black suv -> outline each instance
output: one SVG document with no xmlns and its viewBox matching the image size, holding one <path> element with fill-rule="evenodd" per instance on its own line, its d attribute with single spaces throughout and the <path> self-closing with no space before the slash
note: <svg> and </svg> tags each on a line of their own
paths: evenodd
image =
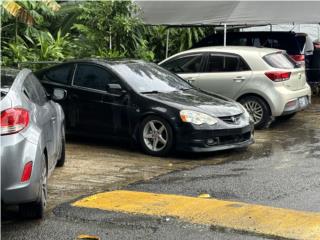
<svg viewBox="0 0 320 240">
<path fill-rule="evenodd" d="M 286 50 L 287 52 L 297 63 L 305 65 L 308 82 L 313 82 L 313 74 L 311 70 L 314 61 L 313 56 L 314 47 L 312 41 L 308 35 L 304 33 L 286 32 L 279 32 L 281 31 L 271 32 L 256 31 L 254 32 L 233 32 L 227 33 L 227 45 L 234 46 L 247 46 L 264 47 L 280 49 Z M 223 33 L 218 33 L 206 37 L 199 41 L 198 43 L 194 44 L 192 48 L 204 47 L 209 46 L 218 46 L 223 45 L 224 39 Z"/>
</svg>

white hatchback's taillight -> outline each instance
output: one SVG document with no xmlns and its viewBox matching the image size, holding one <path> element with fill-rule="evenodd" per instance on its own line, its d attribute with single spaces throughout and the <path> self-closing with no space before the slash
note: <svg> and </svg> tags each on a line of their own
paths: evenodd
<svg viewBox="0 0 320 240">
<path fill-rule="evenodd" d="M 265 75 L 271 80 L 275 82 L 279 82 L 289 80 L 291 75 L 291 72 L 275 71 L 269 71 L 271 72 L 266 72 Z"/>
<path fill-rule="evenodd" d="M 1 126 L 0 124 L 1 130 L 1 135 L 5 135 L 12 134 L 19 132 L 28 126 L 29 122 L 29 115 L 28 111 L 22 108 L 11 108 L 1 112 Z"/>
</svg>

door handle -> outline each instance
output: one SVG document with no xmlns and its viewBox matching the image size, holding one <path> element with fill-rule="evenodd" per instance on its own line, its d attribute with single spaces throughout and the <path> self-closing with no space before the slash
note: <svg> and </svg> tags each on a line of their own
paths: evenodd
<svg viewBox="0 0 320 240">
<path fill-rule="evenodd" d="M 51 117 L 51 120 L 54 121 L 56 120 L 56 117 Z"/>
<path fill-rule="evenodd" d="M 234 83 L 235 82 L 239 82 L 240 83 L 244 81 L 245 79 L 245 77 L 240 76 L 238 77 L 233 78 Z"/>
</svg>

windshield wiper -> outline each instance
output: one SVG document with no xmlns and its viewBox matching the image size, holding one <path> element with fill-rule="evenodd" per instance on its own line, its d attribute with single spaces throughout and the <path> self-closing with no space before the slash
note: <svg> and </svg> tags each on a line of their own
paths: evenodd
<svg viewBox="0 0 320 240">
<path fill-rule="evenodd" d="M 157 94 L 160 92 L 156 90 L 152 90 L 154 91 L 148 91 L 140 92 L 143 94 Z"/>
</svg>

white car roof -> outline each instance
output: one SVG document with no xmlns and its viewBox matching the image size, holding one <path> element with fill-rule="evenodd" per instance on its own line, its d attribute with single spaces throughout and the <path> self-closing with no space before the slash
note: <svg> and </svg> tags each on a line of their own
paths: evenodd
<svg viewBox="0 0 320 240">
<path fill-rule="evenodd" d="M 204 47 L 192 49 L 182 52 L 185 53 L 199 52 L 208 51 L 208 52 L 212 51 L 219 52 L 223 52 L 239 54 L 251 52 L 252 53 L 257 53 L 265 55 L 268 54 L 275 52 L 282 51 L 284 50 L 282 50 L 270 48 L 257 47 L 245 46 L 213 46 L 211 47 Z"/>
</svg>

